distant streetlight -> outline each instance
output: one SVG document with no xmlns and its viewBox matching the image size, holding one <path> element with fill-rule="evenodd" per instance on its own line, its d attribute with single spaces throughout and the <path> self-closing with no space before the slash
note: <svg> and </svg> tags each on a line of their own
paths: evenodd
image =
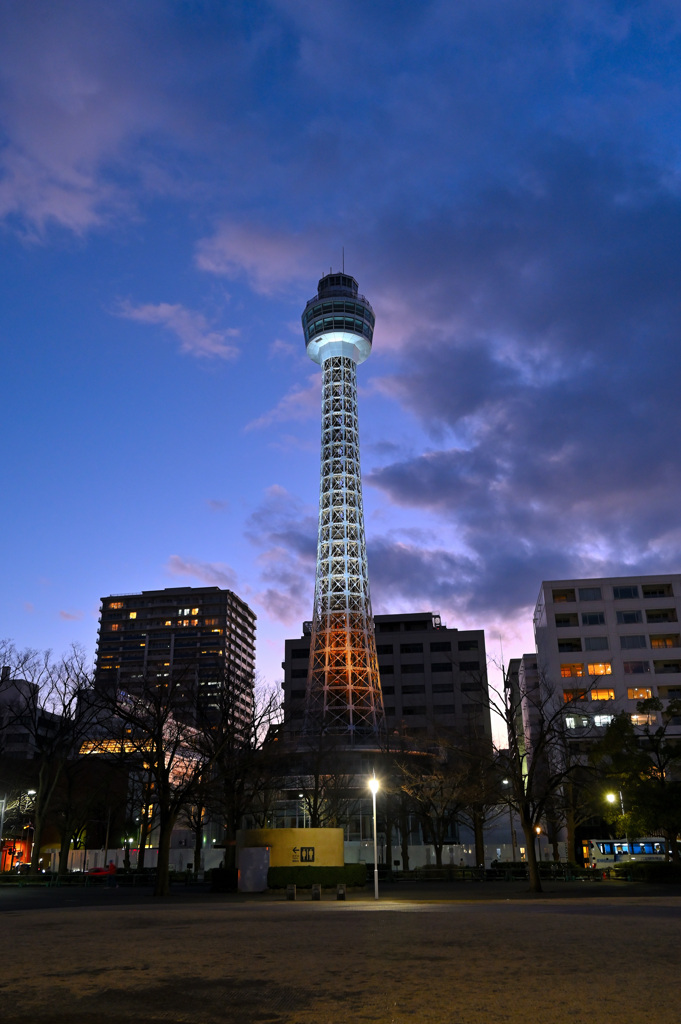
<svg viewBox="0 0 681 1024">
<path fill-rule="evenodd" d="M 536 825 L 534 829 L 537 839 L 537 858 L 539 863 L 541 863 L 541 850 L 540 837 L 542 833 L 542 829 L 540 825 Z"/>
<path fill-rule="evenodd" d="M 374 775 L 369 781 L 369 787 L 372 793 L 373 805 L 373 834 L 374 856 L 374 894 L 375 900 L 379 900 L 378 883 L 377 843 L 377 824 L 376 801 L 376 795 L 379 788 L 379 782 Z"/>
</svg>

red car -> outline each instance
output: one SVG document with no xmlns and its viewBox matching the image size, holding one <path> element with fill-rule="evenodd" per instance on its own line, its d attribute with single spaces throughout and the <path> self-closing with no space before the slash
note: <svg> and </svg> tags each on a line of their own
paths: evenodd
<svg viewBox="0 0 681 1024">
<path fill-rule="evenodd" d="M 87 873 L 88 878 L 92 880 L 106 880 L 109 876 L 110 873 L 108 867 L 97 867 L 90 869 Z"/>
</svg>

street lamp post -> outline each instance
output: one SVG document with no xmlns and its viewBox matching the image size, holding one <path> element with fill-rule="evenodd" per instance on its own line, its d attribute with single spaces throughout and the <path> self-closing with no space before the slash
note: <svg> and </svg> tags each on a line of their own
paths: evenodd
<svg viewBox="0 0 681 1024">
<path fill-rule="evenodd" d="M 541 826 L 535 826 L 535 830 L 537 841 L 537 857 L 538 863 L 541 863 L 541 846 L 540 839 L 542 832 Z"/>
<path fill-rule="evenodd" d="M 620 810 L 625 828 L 625 836 L 629 858 L 632 859 L 633 854 L 631 842 L 628 833 L 628 825 L 625 814 L 622 790 L 618 790 L 620 806 Z M 617 797 L 615 793 L 609 792 L 606 795 L 606 800 L 612 804 L 616 803 Z"/>
<path fill-rule="evenodd" d="M 380 784 L 374 775 L 369 781 L 369 786 L 372 792 L 373 806 L 373 834 L 374 856 L 374 896 L 375 900 L 379 900 L 378 883 L 377 841 L 377 824 L 376 801 L 376 795 Z"/>
</svg>

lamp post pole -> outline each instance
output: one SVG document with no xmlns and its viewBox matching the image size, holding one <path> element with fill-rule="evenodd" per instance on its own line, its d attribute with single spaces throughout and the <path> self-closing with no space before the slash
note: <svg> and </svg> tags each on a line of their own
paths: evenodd
<svg viewBox="0 0 681 1024">
<path fill-rule="evenodd" d="M 373 804 L 373 835 L 374 857 L 374 896 L 375 900 L 379 900 L 378 883 L 377 841 L 377 823 L 376 800 L 376 794 L 379 787 L 378 781 L 374 775 L 369 783 L 372 794 Z"/>
</svg>

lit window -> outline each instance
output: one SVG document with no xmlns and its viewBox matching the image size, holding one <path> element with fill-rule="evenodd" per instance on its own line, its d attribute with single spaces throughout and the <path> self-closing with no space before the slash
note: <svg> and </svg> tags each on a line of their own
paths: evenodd
<svg viewBox="0 0 681 1024">
<path fill-rule="evenodd" d="M 671 634 L 669 635 L 651 635 L 650 640 L 652 648 L 668 648 L 680 646 L 678 634 Z"/>
<path fill-rule="evenodd" d="M 205 625 L 208 626 L 214 626 L 218 625 L 219 621 L 217 618 L 206 618 L 205 621 Z"/>
<path fill-rule="evenodd" d="M 577 690 L 563 690 L 564 701 L 569 702 L 575 700 L 586 700 L 587 691 L 582 689 Z"/>
<path fill-rule="evenodd" d="M 631 714 L 631 720 L 632 724 L 636 726 L 641 726 L 650 725 L 655 722 L 655 715 L 635 714 Z"/>
<path fill-rule="evenodd" d="M 594 716 L 594 723 L 596 727 L 603 727 L 607 726 L 612 722 L 614 717 L 613 715 L 598 714 Z"/>
<path fill-rule="evenodd" d="M 610 689 L 593 689 L 591 692 L 591 699 L 601 701 L 610 700 L 614 700 L 614 690 Z"/>
<path fill-rule="evenodd" d="M 578 677 L 582 677 L 584 674 L 584 667 L 582 663 L 561 664 L 561 675 L 563 678 Z"/>
<path fill-rule="evenodd" d="M 132 619 L 136 619 L 137 617 L 137 612 L 131 611 L 129 614 L 129 618 Z"/>
<path fill-rule="evenodd" d="M 123 608 L 123 602 L 117 601 L 119 602 L 110 602 L 108 606 L 111 609 L 119 609 Z"/>
<path fill-rule="evenodd" d="M 165 620 L 164 623 L 165 626 L 172 626 L 172 620 Z"/>
<path fill-rule="evenodd" d="M 579 715 L 567 715 L 565 718 L 565 724 L 568 729 L 583 728 L 588 728 L 590 720 L 587 716 Z"/>
<path fill-rule="evenodd" d="M 198 619 L 192 619 L 191 621 L 191 625 L 193 626 L 197 626 L 198 624 Z"/>
<path fill-rule="evenodd" d="M 119 623 L 113 623 L 109 626 L 111 630 L 115 631 L 119 630 L 120 626 Z"/>
<path fill-rule="evenodd" d="M 196 616 L 194 615 L 198 615 L 199 611 L 198 607 L 196 607 L 191 609 L 190 614 Z"/>
<path fill-rule="evenodd" d="M 643 700 L 651 698 L 652 694 L 652 690 L 650 688 L 638 687 L 629 687 L 627 691 L 628 700 L 629 699 Z"/>
<path fill-rule="evenodd" d="M 610 663 L 590 663 L 588 666 L 588 674 L 597 676 L 608 675 L 612 674 L 612 667 Z"/>
<path fill-rule="evenodd" d="M 211 632 L 217 634 L 222 634 L 224 630 L 220 629 L 212 629 Z"/>
</svg>

